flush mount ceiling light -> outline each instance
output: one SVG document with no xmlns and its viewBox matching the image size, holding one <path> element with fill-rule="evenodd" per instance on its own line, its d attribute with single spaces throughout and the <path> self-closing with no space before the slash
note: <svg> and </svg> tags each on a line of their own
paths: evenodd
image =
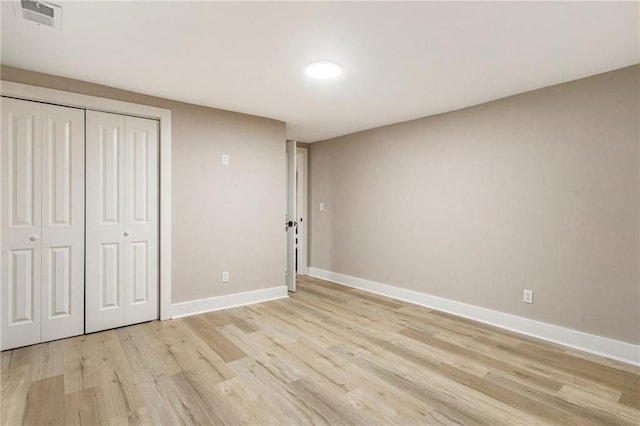
<svg viewBox="0 0 640 426">
<path fill-rule="evenodd" d="M 341 67 L 337 64 L 333 62 L 327 61 L 317 61 L 311 63 L 306 66 L 305 72 L 308 77 L 316 79 L 329 79 L 334 78 L 340 75 L 342 71 Z"/>
</svg>

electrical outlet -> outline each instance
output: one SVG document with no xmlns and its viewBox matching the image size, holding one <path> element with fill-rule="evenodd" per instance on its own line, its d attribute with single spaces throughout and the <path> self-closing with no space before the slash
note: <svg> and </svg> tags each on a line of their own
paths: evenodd
<svg viewBox="0 0 640 426">
<path fill-rule="evenodd" d="M 229 282 L 229 272 L 227 271 L 223 271 L 222 274 L 222 283 L 226 283 Z"/>
<path fill-rule="evenodd" d="M 225 165 L 229 165 L 230 159 L 229 155 L 227 154 L 223 154 L 222 157 L 222 164 Z"/>
<path fill-rule="evenodd" d="M 533 302 L 533 291 L 531 290 L 524 289 L 523 292 L 523 302 L 525 303 L 532 304 Z"/>
</svg>

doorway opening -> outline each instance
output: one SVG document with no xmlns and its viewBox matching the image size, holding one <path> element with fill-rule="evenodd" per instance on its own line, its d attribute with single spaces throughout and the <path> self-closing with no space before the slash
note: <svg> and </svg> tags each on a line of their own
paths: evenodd
<svg viewBox="0 0 640 426">
<path fill-rule="evenodd" d="M 297 181 L 296 186 L 297 215 L 296 240 L 296 273 L 302 275 L 308 275 L 308 257 L 307 253 L 308 245 L 307 229 L 308 223 L 307 216 L 308 160 L 308 148 L 297 147 L 296 162 L 296 177 Z"/>
<path fill-rule="evenodd" d="M 287 200 L 285 222 L 285 227 L 287 234 L 287 257 L 286 284 L 290 292 L 296 292 L 296 274 L 308 274 L 307 245 L 307 211 L 308 149 L 303 147 L 298 148 L 296 141 L 287 141 L 286 145 L 287 165 Z"/>
</svg>

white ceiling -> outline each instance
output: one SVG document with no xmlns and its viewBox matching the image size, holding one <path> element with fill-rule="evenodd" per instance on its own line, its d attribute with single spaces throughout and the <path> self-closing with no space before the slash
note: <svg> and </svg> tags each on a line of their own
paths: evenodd
<svg viewBox="0 0 640 426">
<path fill-rule="evenodd" d="M 62 32 L 17 19 L 11 2 L 2 2 L 2 64 L 68 77 L 182 101 L 263 116 L 287 122 L 287 138 L 311 142 L 378 126 L 453 110 L 522 92 L 640 63 L 639 2 L 586 2 L 405 2 L 278 2 L 78 2 L 52 1 L 63 6 Z M 304 65 L 319 58 L 339 62 L 345 70 L 336 81 L 311 81 L 304 76 Z"/>
</svg>

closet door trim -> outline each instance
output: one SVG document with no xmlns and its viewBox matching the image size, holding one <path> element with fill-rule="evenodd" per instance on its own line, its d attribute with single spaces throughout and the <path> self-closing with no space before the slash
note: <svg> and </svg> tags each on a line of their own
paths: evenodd
<svg viewBox="0 0 640 426">
<path fill-rule="evenodd" d="M 134 116 L 159 120 L 159 169 L 160 173 L 159 184 L 160 188 L 159 213 L 159 292 L 160 300 L 159 307 L 161 320 L 171 319 L 172 315 L 171 310 L 171 266 L 172 262 L 171 245 L 171 155 L 172 142 L 171 137 L 171 110 L 87 95 L 68 92 L 7 81 L 0 81 L 0 95 L 10 97 L 90 110 Z M 0 270 L 0 275 L 5 272 Z"/>
</svg>

